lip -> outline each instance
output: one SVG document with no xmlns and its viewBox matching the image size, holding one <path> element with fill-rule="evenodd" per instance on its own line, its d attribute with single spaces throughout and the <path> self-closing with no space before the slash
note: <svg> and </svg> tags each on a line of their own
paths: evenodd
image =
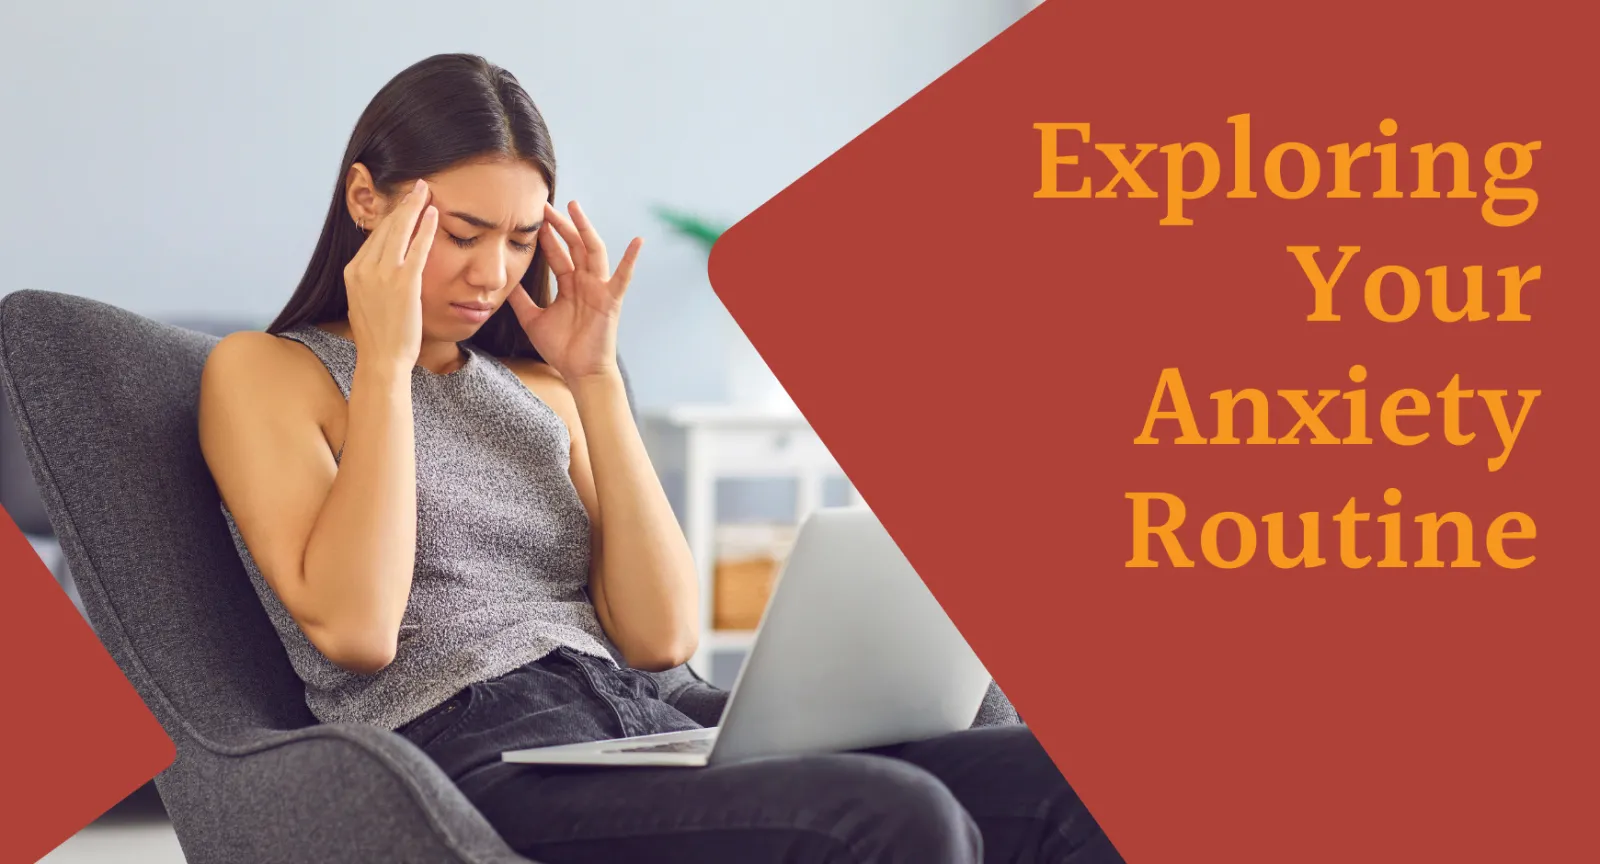
<svg viewBox="0 0 1600 864">
<path fill-rule="evenodd" d="M 472 322 L 481 323 L 487 320 L 492 314 L 495 308 L 491 305 L 484 303 L 450 303 L 451 307 L 461 318 Z"/>
</svg>

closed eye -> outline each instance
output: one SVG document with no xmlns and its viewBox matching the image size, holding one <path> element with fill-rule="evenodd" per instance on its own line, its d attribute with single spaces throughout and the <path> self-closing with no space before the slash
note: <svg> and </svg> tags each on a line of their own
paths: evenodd
<svg viewBox="0 0 1600 864">
<path fill-rule="evenodd" d="M 463 238 L 446 231 L 445 233 L 454 244 L 462 248 L 469 248 L 477 242 L 478 237 Z M 520 253 L 526 254 L 533 251 L 535 245 L 531 243 L 523 243 L 513 240 L 509 240 L 508 243 L 512 248 Z"/>
</svg>

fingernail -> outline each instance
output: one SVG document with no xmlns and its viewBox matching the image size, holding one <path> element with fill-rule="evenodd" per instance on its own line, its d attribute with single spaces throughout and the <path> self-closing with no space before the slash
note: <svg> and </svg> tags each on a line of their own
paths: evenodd
<svg viewBox="0 0 1600 864">
<path fill-rule="evenodd" d="M 420 191 L 424 187 L 425 183 L 424 179 L 419 178 L 414 185 L 413 191 Z"/>
</svg>

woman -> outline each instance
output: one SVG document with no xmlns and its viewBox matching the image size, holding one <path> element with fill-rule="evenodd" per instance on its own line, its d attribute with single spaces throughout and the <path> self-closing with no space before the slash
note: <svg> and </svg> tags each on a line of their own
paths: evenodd
<svg viewBox="0 0 1600 864">
<path fill-rule="evenodd" d="M 695 565 L 633 423 L 615 351 L 618 317 L 641 246 L 636 238 L 616 262 L 577 202 L 555 208 L 555 160 L 544 120 L 513 76 L 478 57 L 443 54 L 404 70 L 374 98 L 354 130 L 313 259 L 287 307 L 266 332 L 232 334 L 209 357 L 201 386 L 201 441 L 241 556 L 321 722 L 367 722 L 400 732 L 435 760 L 516 850 L 540 861 L 1120 861 L 1025 726 L 985 729 L 870 752 L 778 759 L 701 769 L 544 768 L 503 763 L 503 750 L 693 728 L 696 722 L 664 700 L 651 672 L 679 667 L 698 644 Z"/>
</svg>

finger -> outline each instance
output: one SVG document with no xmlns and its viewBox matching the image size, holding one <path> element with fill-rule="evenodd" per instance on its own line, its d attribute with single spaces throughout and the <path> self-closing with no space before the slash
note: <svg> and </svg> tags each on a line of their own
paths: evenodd
<svg viewBox="0 0 1600 864">
<path fill-rule="evenodd" d="M 573 223 L 577 229 L 586 249 L 588 259 L 587 263 L 597 275 L 605 276 L 609 274 L 609 268 L 606 249 L 602 239 L 575 199 L 568 203 Z"/>
<path fill-rule="evenodd" d="M 611 280 L 613 284 L 616 295 L 620 297 L 625 293 L 631 281 L 638 256 L 643 244 L 642 238 L 636 236 L 630 243 Z"/>
<path fill-rule="evenodd" d="M 410 202 L 415 192 L 423 182 L 419 179 L 409 190 L 405 191 L 389 210 L 378 217 L 371 233 L 374 240 L 380 239 L 387 241 L 394 230 L 394 226 L 406 204 Z"/>
<path fill-rule="evenodd" d="M 391 213 L 378 217 L 375 224 L 368 234 L 361 249 L 365 255 L 370 257 L 383 248 L 392 229 L 392 210 Z"/>
<path fill-rule="evenodd" d="M 430 205 L 426 209 L 417 223 L 417 232 L 410 245 L 403 266 L 413 273 L 420 272 L 425 265 L 437 234 L 438 214 L 437 208 Z"/>
<path fill-rule="evenodd" d="M 574 271 L 575 266 L 567 248 L 562 244 L 552 223 L 547 219 L 538 233 L 538 243 L 545 252 L 552 273 L 559 279 L 569 275 Z"/>
<path fill-rule="evenodd" d="M 580 233 L 567 216 L 547 202 L 545 210 L 547 221 L 551 223 L 567 246 L 572 260 L 576 269 L 583 270 L 587 267 L 587 251 Z"/>
<path fill-rule="evenodd" d="M 397 220 L 396 216 L 400 209 L 398 205 L 390 208 L 388 212 L 378 217 L 376 223 L 362 247 L 369 262 L 383 262 L 387 260 L 386 250 L 390 249 L 392 244 L 391 238 L 395 232 Z"/>
<path fill-rule="evenodd" d="M 518 282 L 509 294 L 508 301 L 520 324 L 526 328 L 546 310 L 536 304 L 522 284 Z"/>
<path fill-rule="evenodd" d="M 418 208 L 416 227 L 406 241 L 407 247 L 405 254 L 409 261 L 409 248 L 415 245 L 416 240 L 421 231 L 423 218 L 432 206 L 433 197 L 431 187 L 422 188 L 421 194 L 416 203 Z"/>
<path fill-rule="evenodd" d="M 397 205 L 391 213 L 389 218 L 393 223 L 382 247 L 385 260 L 397 266 L 403 264 L 415 230 L 428 196 L 425 182 L 419 179 L 414 187 Z"/>
</svg>

